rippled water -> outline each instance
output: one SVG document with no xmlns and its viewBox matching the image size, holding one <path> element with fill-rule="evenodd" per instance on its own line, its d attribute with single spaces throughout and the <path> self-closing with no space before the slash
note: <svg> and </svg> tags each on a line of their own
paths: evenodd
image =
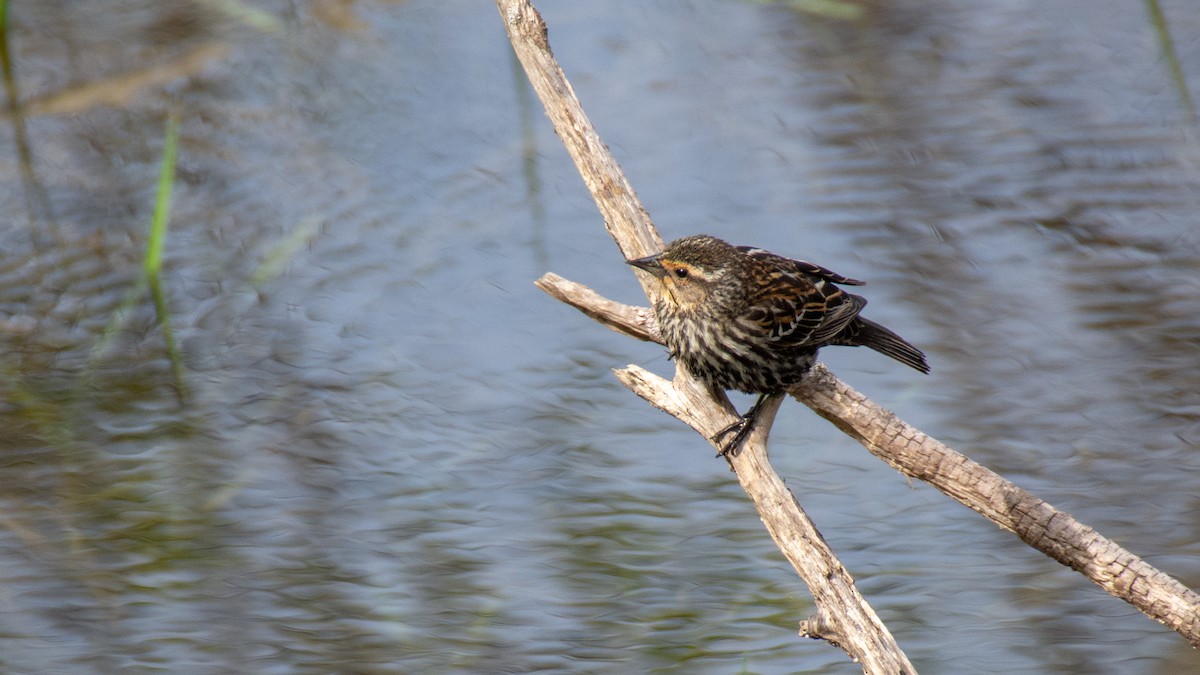
<svg viewBox="0 0 1200 675">
<path fill-rule="evenodd" d="M 692 432 L 624 391 L 609 371 L 632 361 L 669 374 L 664 350 L 613 334 L 540 294 L 531 281 L 551 270 L 633 303 L 639 291 L 515 64 L 491 2 L 49 2 L 11 6 L 12 48 L 33 170 L 23 172 L 13 118 L 1 123 L 0 398 L 0 560 L 7 572 L 0 612 L 0 670 L 7 672 L 857 672 L 838 650 L 794 636 L 812 606 L 804 587 L 777 554 L 729 471 Z M 1144 4 L 1109 2 L 867 3 L 861 20 L 835 21 L 756 2 L 542 2 L 555 51 L 589 112 L 667 238 L 703 231 L 812 260 L 869 282 L 870 315 L 925 348 L 935 372 L 923 378 L 869 352 L 830 349 L 821 356 L 842 378 L 923 429 L 1051 501 L 1193 587 L 1200 585 L 1200 243 L 1197 127 Z M 911 485 L 810 412 L 785 404 L 772 438 L 777 466 L 921 672 L 1172 673 L 1200 669 L 1200 658 L 1182 639 L 924 485 Z M 168 110 L 179 111 L 182 143 L 164 276 L 185 379 L 176 383 L 148 294 L 113 319 L 138 279 Z M 1200 75 L 1200 9 L 1185 2 L 1163 6 L 1187 85 Z"/>
</svg>

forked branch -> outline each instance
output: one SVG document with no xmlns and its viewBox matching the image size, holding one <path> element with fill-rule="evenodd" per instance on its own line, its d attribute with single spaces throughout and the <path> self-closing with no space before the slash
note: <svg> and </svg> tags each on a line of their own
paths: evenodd
<svg viewBox="0 0 1200 675">
<path fill-rule="evenodd" d="M 925 481 L 1018 536 L 1029 545 L 1080 572 L 1111 593 L 1180 633 L 1194 646 L 1200 647 L 1200 595 L 1071 517 L 915 429 L 848 386 L 818 363 L 811 375 L 790 393 L 903 474 Z M 764 410 L 763 424 L 757 425 L 739 455 L 729 460 L 771 535 L 811 589 L 819 614 L 805 623 L 802 634 L 823 638 L 842 647 L 869 673 L 916 673 L 885 627 L 855 589 L 850 578 L 767 461 L 766 439 L 777 405 Z M 596 134 L 549 49 L 546 26 L 528 0 L 496 0 L 513 47 L 556 130 L 576 164 L 625 259 L 656 253 L 662 241 L 612 156 Z M 685 421 L 707 439 L 737 417 L 722 394 L 711 392 L 680 370 L 671 383 L 635 366 L 616 371 L 619 380 L 651 403 Z M 609 327 L 638 339 L 661 342 L 653 311 L 609 301 L 583 286 L 548 274 L 537 281 L 539 287 Z M 647 297 L 653 302 L 657 289 L 641 278 Z"/>
<path fill-rule="evenodd" d="M 728 459 L 774 540 L 807 584 L 818 607 L 818 615 L 805 623 L 801 633 L 842 647 L 868 673 L 891 674 L 916 672 L 889 632 L 857 590 L 852 580 L 766 459 L 766 438 L 778 404 L 777 399 L 763 414 L 738 456 Z M 496 0 L 512 45 L 558 134 L 578 168 L 624 258 L 642 257 L 660 251 L 662 242 L 627 180 L 591 125 L 550 50 L 546 26 L 528 0 Z M 672 383 L 633 366 L 616 372 L 621 381 L 656 406 L 677 415 L 708 439 L 738 418 L 723 394 L 710 391 L 680 369 Z M 645 340 L 657 340 L 657 326 L 651 311 L 610 302 L 578 284 L 548 274 L 538 285 L 618 331 Z M 658 291 L 644 275 L 641 279 L 648 298 L 653 301 Z"/>
</svg>

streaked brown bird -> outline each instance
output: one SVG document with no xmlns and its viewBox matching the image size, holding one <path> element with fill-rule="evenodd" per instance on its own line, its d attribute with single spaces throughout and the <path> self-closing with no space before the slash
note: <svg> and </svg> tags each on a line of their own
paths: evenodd
<svg viewBox="0 0 1200 675">
<path fill-rule="evenodd" d="M 818 265 L 784 257 L 757 248 L 732 245 L 709 235 L 694 235 L 671 242 L 662 253 L 626 262 L 656 276 L 662 291 L 654 307 L 670 356 L 697 378 L 716 389 L 760 394 L 758 400 L 742 419 L 714 436 L 714 442 L 734 431 L 733 439 L 722 447 L 721 455 L 737 454 L 762 402 L 769 396 L 780 395 L 803 379 L 814 363 L 818 349 L 827 345 L 864 346 L 886 355 L 924 373 L 930 372 L 924 353 L 888 329 L 859 315 L 867 301 L 840 288 L 836 284 L 858 286 L 866 283 L 840 275 Z"/>
</svg>

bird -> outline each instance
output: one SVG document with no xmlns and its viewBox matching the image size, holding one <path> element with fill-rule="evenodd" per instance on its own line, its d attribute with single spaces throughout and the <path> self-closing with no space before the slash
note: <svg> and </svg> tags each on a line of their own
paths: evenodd
<svg viewBox="0 0 1200 675">
<path fill-rule="evenodd" d="M 710 439 L 722 447 L 718 456 L 736 456 L 754 423 L 758 409 L 768 397 L 781 395 L 804 378 L 815 362 L 817 351 L 824 346 L 865 346 L 924 373 L 931 371 L 923 352 L 887 328 L 860 315 L 868 300 L 838 287 L 865 285 L 863 281 L 843 276 L 819 265 L 778 255 L 760 248 L 733 245 L 710 235 L 692 235 L 670 242 L 661 253 L 626 261 L 630 265 L 652 274 L 660 289 L 654 308 L 663 339 L 673 360 L 714 390 L 735 390 L 760 396 L 747 413 Z M 735 433 L 730 441 L 720 445 L 722 437 Z"/>
</svg>

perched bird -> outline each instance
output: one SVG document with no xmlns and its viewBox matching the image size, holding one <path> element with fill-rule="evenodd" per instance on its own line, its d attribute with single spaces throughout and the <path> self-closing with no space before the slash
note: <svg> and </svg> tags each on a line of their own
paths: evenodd
<svg viewBox="0 0 1200 675">
<path fill-rule="evenodd" d="M 662 292 L 654 307 L 662 334 L 672 358 L 697 378 L 716 389 L 760 394 L 756 403 L 742 419 L 714 436 L 714 442 L 734 431 L 734 438 L 722 448 L 721 455 L 737 454 L 761 403 L 769 396 L 779 395 L 802 380 L 813 364 L 818 348 L 829 345 L 866 346 L 924 373 L 930 372 L 924 353 L 888 329 L 859 315 L 867 300 L 845 291 L 834 284 L 858 286 L 866 283 L 834 273 L 821 266 L 784 257 L 753 247 L 736 247 L 709 235 L 694 235 L 671 242 L 662 253 L 626 262 L 657 277 Z"/>
</svg>

